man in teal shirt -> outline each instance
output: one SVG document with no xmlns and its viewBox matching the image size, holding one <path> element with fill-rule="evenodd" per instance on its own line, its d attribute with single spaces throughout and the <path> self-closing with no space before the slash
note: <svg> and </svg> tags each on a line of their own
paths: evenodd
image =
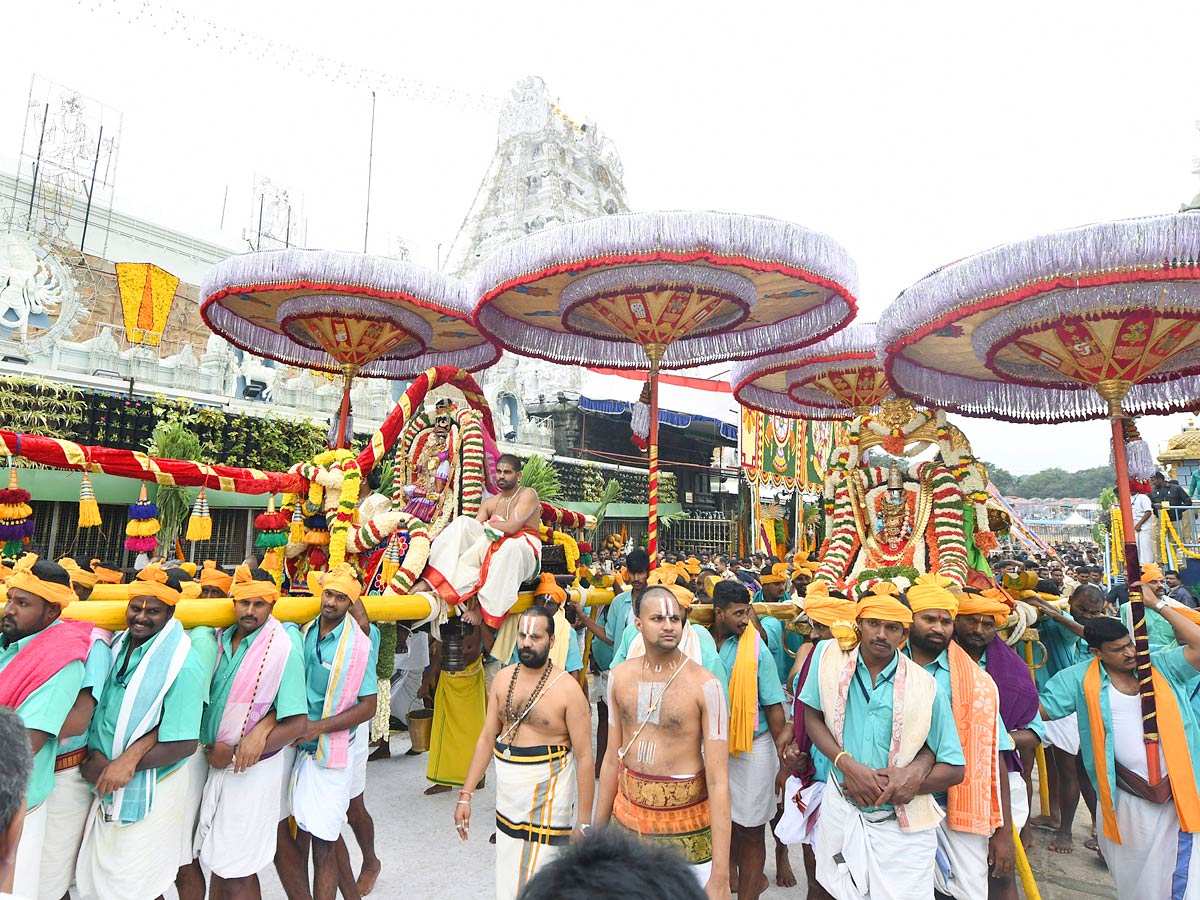
<svg viewBox="0 0 1200 900">
<path fill-rule="evenodd" d="M 714 619 L 711 632 L 721 659 L 730 673 L 731 719 L 729 773 L 732 822 L 730 857 L 731 869 L 736 868 L 739 897 L 755 900 L 765 887 L 765 826 L 776 812 L 775 783 L 779 770 L 779 754 L 787 741 L 784 695 L 776 666 L 765 643 L 751 625 L 750 593 L 739 581 L 720 581 L 713 588 Z M 736 744 L 744 737 L 733 730 L 746 712 L 754 718 L 753 735 L 749 747 L 735 753 Z M 750 667 L 736 668 L 740 653 L 754 653 L 754 686 L 741 684 L 739 671 L 747 672 Z M 752 640 L 743 643 L 742 637 L 748 630 Z M 748 701 L 754 704 L 752 710 L 741 708 Z"/>
<path fill-rule="evenodd" d="M 833 762 L 830 778 L 823 796 L 815 855 L 818 880 L 835 895 L 898 898 L 933 896 L 938 816 L 933 795 L 963 781 L 965 760 L 947 697 L 939 691 L 933 677 L 899 652 L 912 622 L 912 612 L 887 592 L 865 596 L 857 605 L 857 621 L 861 639 L 856 649 L 845 655 L 833 642 L 826 642 L 816 670 L 810 672 L 801 690 L 807 732 L 816 747 Z M 903 666 L 903 701 L 906 712 L 929 708 L 929 719 L 918 724 L 906 714 L 897 735 L 895 709 L 898 676 Z M 828 665 L 854 666 L 847 682 L 845 668 L 823 687 Z M 905 748 L 910 752 L 919 740 L 919 747 L 906 763 L 897 755 Z M 902 830 L 896 807 L 903 807 L 908 821 Z M 858 844 L 848 839 L 857 834 L 863 839 Z M 840 741 L 833 731 L 841 723 Z"/>
<path fill-rule="evenodd" d="M 362 582 L 352 567 L 344 563 L 321 575 L 321 615 L 304 628 L 304 655 L 308 715 L 292 777 L 291 810 L 299 828 L 311 836 L 314 866 L 312 900 L 335 900 L 339 871 L 335 848 L 347 816 L 354 780 L 354 744 L 357 727 L 371 719 L 376 709 L 377 680 L 373 669 L 369 670 L 373 642 L 349 614 L 352 604 L 362 595 Z M 276 868 L 305 872 L 307 851 L 298 843 L 280 842 L 277 848 Z"/>
<path fill-rule="evenodd" d="M 1145 744 L 1135 649 L 1130 634 L 1117 619 L 1092 619 L 1085 627 L 1085 637 L 1094 655 L 1093 661 L 1067 669 L 1050 680 L 1042 694 L 1042 707 L 1049 721 L 1077 714 L 1084 769 L 1098 796 L 1099 845 L 1116 884 L 1118 900 L 1195 896 L 1200 882 L 1200 854 L 1193 850 L 1193 834 L 1200 829 L 1196 761 L 1200 756 L 1200 727 L 1190 701 L 1200 674 L 1200 627 L 1179 609 L 1165 604 L 1146 588 L 1145 603 L 1172 624 L 1179 647 L 1150 653 L 1158 716 L 1159 744 Z M 1158 779 L 1151 772 L 1146 749 L 1157 747 L 1157 773 L 1170 779 L 1170 795 L 1164 802 L 1150 790 Z"/>
<path fill-rule="evenodd" d="M 240 566 L 235 575 L 231 593 L 235 624 L 219 631 L 219 654 L 199 732 L 209 769 L 195 845 L 200 866 L 210 871 L 229 897 L 259 896 L 258 872 L 270 865 L 275 853 L 277 810 L 273 803 L 264 803 L 262 798 L 278 796 L 283 780 L 291 774 L 283 768 L 287 756 L 279 752 L 304 732 L 308 708 L 305 686 L 303 657 L 272 613 L 280 592 L 271 576 L 263 570 Z M 236 684 L 241 691 L 231 699 Z"/>
<path fill-rule="evenodd" d="M 126 614 L 127 629 L 114 635 L 113 662 L 88 732 L 88 756 L 80 770 L 100 799 L 81 848 L 76 870 L 77 887 L 83 900 L 149 900 L 164 893 L 175 881 L 184 839 L 189 772 L 180 769 L 196 749 L 209 671 L 173 612 L 180 597 L 181 576 L 153 563 L 142 570 L 131 585 Z"/>
<path fill-rule="evenodd" d="M 26 797 L 27 814 L 15 866 L 14 894 L 33 896 L 37 895 L 47 815 L 45 801 L 53 787 L 59 735 L 82 687 L 90 627 L 60 622 L 60 614 L 76 597 L 65 568 L 29 553 L 15 565 L 7 584 L 7 594 L 0 629 L 0 704 L 14 708 L 26 726 L 34 759 Z"/>
</svg>

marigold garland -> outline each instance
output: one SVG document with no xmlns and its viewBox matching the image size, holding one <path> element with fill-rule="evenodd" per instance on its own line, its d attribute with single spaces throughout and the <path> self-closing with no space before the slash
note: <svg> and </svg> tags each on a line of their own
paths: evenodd
<svg viewBox="0 0 1200 900">
<path fill-rule="evenodd" d="M 563 545 L 567 568 L 569 572 L 575 572 L 580 556 L 580 552 L 578 544 L 572 536 L 565 532 L 559 531 L 553 532 L 553 545 Z"/>
<path fill-rule="evenodd" d="M 1161 549 L 1162 553 L 1161 558 L 1165 560 L 1169 558 L 1168 549 L 1168 536 L 1176 551 L 1192 559 L 1200 559 L 1200 554 L 1191 550 L 1184 545 L 1169 514 L 1164 511 L 1162 515 L 1162 522 L 1160 530 Z"/>
</svg>

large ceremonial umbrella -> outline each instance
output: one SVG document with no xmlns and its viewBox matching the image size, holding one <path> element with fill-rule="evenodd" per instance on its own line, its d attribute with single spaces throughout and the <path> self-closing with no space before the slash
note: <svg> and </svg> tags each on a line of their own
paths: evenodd
<svg viewBox="0 0 1200 900">
<path fill-rule="evenodd" d="M 855 323 L 818 343 L 790 352 L 739 363 L 733 367 L 730 380 L 735 398 L 743 405 L 764 412 L 812 420 L 847 420 L 867 414 L 891 393 L 881 361 L 877 357 L 877 332 L 875 323 Z"/>
<path fill-rule="evenodd" d="M 1089 225 L 996 248 L 939 269 L 900 294 L 878 323 L 888 377 L 897 393 L 964 414 L 1022 422 L 1060 422 L 1110 417 L 1129 583 L 1141 578 L 1132 521 L 1123 421 L 1131 414 L 1172 412 L 1196 407 L 1200 394 L 1200 213 L 1186 213 Z M 1138 592 L 1130 591 L 1151 781 L 1159 781 L 1158 733 L 1144 613 Z"/>
<path fill-rule="evenodd" d="M 339 418 L 337 446 L 345 446 L 350 390 L 355 375 L 405 380 L 438 365 L 475 371 L 495 363 L 500 353 L 469 321 L 471 303 L 462 283 L 432 270 L 391 258 L 339 251 L 290 249 L 243 254 L 225 260 L 210 269 L 203 281 L 201 315 L 211 329 L 244 351 L 298 367 L 343 373 L 345 382 Z"/>
<path fill-rule="evenodd" d="M 514 352 L 563 363 L 649 371 L 650 397 L 648 551 L 653 561 L 657 550 L 658 374 L 661 370 L 743 359 L 790 350 L 822 338 L 846 324 L 855 313 L 856 268 L 845 250 L 827 236 L 775 219 L 708 212 L 659 212 L 607 216 L 568 224 L 512 243 L 482 262 L 477 278 L 476 322 L 483 334 Z"/>
</svg>

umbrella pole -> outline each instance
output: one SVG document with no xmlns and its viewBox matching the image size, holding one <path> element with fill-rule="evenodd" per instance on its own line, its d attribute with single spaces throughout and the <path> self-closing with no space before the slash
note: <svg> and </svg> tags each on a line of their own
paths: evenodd
<svg viewBox="0 0 1200 900">
<path fill-rule="evenodd" d="M 350 410 L 350 396 L 353 379 L 358 371 L 358 366 L 351 364 L 343 364 L 342 368 L 344 375 L 344 387 L 339 414 L 337 433 L 333 449 L 343 449 L 346 445 L 346 432 Z"/>
<path fill-rule="evenodd" d="M 666 348 L 665 344 L 648 344 L 645 349 L 650 361 L 650 366 L 648 379 L 650 388 L 649 413 L 650 417 L 648 439 L 648 533 L 647 550 L 651 568 L 655 568 L 658 545 L 658 478 L 659 404 L 659 365 Z"/>
<path fill-rule="evenodd" d="M 1160 783 L 1162 776 L 1159 755 L 1159 738 L 1155 697 L 1152 685 L 1147 626 L 1145 620 L 1145 611 L 1141 593 L 1131 586 L 1141 578 L 1140 562 L 1138 558 L 1131 503 L 1131 486 L 1129 477 L 1123 423 L 1126 416 L 1121 408 L 1121 402 L 1131 386 L 1128 382 L 1102 382 L 1096 390 L 1109 404 L 1114 464 L 1116 472 L 1118 503 L 1123 532 L 1127 580 L 1134 642 L 1137 655 L 1136 666 L 1142 705 L 1144 738 L 1146 748 L 1149 780 L 1151 784 Z"/>
</svg>

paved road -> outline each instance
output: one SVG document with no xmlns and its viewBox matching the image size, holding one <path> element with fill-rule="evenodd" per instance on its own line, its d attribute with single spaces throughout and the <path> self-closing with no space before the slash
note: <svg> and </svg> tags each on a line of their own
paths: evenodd
<svg viewBox="0 0 1200 900">
<path fill-rule="evenodd" d="M 426 756 L 408 757 L 403 755 L 410 745 L 406 734 L 396 734 L 392 740 L 393 758 L 368 764 L 367 806 L 375 819 L 377 850 L 383 862 L 383 871 L 373 896 L 387 900 L 491 900 L 494 896 L 494 850 L 487 842 L 494 813 L 493 781 L 474 794 L 475 824 L 469 843 L 459 842 L 452 824 L 452 814 L 456 793 L 424 797 Z M 1090 824 L 1085 807 L 1081 803 L 1075 830 L 1076 852 L 1066 857 L 1046 850 L 1050 835 L 1037 831 L 1030 858 L 1043 900 L 1116 900 L 1112 881 L 1095 853 L 1082 849 L 1082 841 L 1088 837 Z M 774 854 L 768 853 L 768 873 L 773 883 L 766 897 L 799 898 L 804 896 L 801 854 L 793 851 L 793 864 L 802 885 L 786 890 L 774 886 Z M 263 876 L 264 900 L 287 900 L 273 869 Z M 357 868 L 357 848 L 348 829 L 346 833 Z"/>
</svg>

